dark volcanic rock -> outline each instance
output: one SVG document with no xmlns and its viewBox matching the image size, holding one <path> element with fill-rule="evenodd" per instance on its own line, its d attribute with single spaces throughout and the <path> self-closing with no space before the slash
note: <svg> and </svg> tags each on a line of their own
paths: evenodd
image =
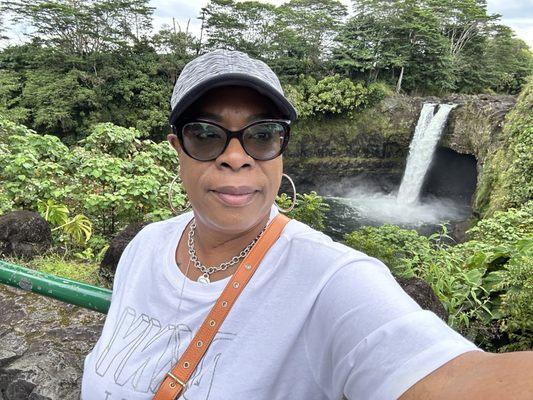
<svg viewBox="0 0 533 400">
<path fill-rule="evenodd" d="M 496 147 L 500 146 L 501 133 L 505 116 L 516 103 L 516 97 L 500 95 L 496 96 L 482 95 L 473 96 L 455 95 L 444 99 L 444 100 L 458 105 L 450 114 L 448 123 L 440 144 L 462 154 L 472 154 L 482 165 L 486 156 Z"/>
<path fill-rule="evenodd" d="M 483 181 L 483 168 L 486 158 L 503 145 L 502 128 L 505 122 L 505 115 L 515 106 L 517 96 L 503 95 L 454 95 L 443 97 L 416 97 L 397 95 L 388 97 L 374 107 L 360 111 L 351 119 L 346 115 L 298 121 L 293 125 L 293 133 L 284 160 L 286 171 L 294 180 L 299 192 L 314 190 L 323 195 L 329 195 L 330 184 L 335 184 L 343 179 L 352 178 L 363 179 L 379 186 L 386 186 L 385 180 L 397 187 L 402 177 L 409 151 L 409 147 L 422 107 L 424 103 L 452 103 L 457 105 L 450 114 L 438 147 L 463 155 L 473 156 L 477 175 L 475 181 L 469 177 L 468 187 L 457 194 L 452 192 L 452 197 L 471 198 L 476 185 L 481 188 Z"/>
<path fill-rule="evenodd" d="M 100 265 L 99 273 L 101 277 L 110 281 L 114 275 L 119 261 L 122 254 L 127 245 L 143 227 L 149 224 L 151 222 L 137 222 L 129 225 L 115 236 L 110 243 L 109 247 L 104 255 Z"/>
<path fill-rule="evenodd" d="M 395 278 L 405 292 L 411 296 L 424 310 L 428 310 L 433 312 L 447 323 L 448 317 L 448 313 L 428 283 L 419 278 L 414 277 L 412 278 Z"/>
<path fill-rule="evenodd" d="M 105 315 L 86 310 L 45 297 L 6 286 L 0 284 L 0 307 L 2 314 L 0 329 L 0 399 L 5 400 L 79 400 L 84 358 L 92 348 L 100 335 Z"/>
<path fill-rule="evenodd" d="M 41 255 L 50 248 L 52 241 L 52 237 L 51 230 L 47 222 L 43 219 L 39 213 L 30 211 L 22 210 L 24 211 L 13 211 L 0 216 L 0 255 L 7 256 L 13 256 L 27 259 L 31 259 L 37 255 Z"/>
</svg>

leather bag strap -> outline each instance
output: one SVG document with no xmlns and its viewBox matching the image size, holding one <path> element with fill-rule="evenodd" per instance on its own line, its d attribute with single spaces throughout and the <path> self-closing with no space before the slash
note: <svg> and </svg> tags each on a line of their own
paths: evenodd
<svg viewBox="0 0 533 400">
<path fill-rule="evenodd" d="M 198 331 L 181 357 L 171 371 L 166 374 L 152 400 L 175 400 L 180 395 L 198 364 L 206 352 L 212 341 L 238 297 L 253 275 L 267 251 L 276 241 L 290 219 L 284 215 L 278 214 L 272 221 L 248 254 L 243 260 L 230 280 Z"/>
</svg>

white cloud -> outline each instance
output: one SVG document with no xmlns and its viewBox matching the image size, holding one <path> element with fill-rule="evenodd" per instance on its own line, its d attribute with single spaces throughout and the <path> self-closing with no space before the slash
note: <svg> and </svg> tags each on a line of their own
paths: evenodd
<svg viewBox="0 0 533 400">
<path fill-rule="evenodd" d="M 153 18 L 153 26 L 155 31 L 159 30 L 165 23 L 170 26 L 174 25 L 172 19 L 174 16 L 177 26 L 184 32 L 189 23 L 189 32 L 195 35 L 199 35 L 201 27 L 201 23 L 198 19 L 202 8 L 209 2 L 206 0 L 192 2 L 184 0 L 152 0 L 150 4 L 151 6 L 156 7 Z"/>
<path fill-rule="evenodd" d="M 502 18 L 502 24 L 506 25 L 512 28 L 515 33 L 517 37 L 525 41 L 532 50 L 533 48 L 533 18 L 522 18 L 508 19 Z"/>
<path fill-rule="evenodd" d="M 487 7 L 490 14 L 499 14 L 502 16 L 501 23 L 510 27 L 515 33 L 517 37 L 522 39 L 528 44 L 530 48 L 533 48 L 533 0 L 517 0 L 513 1 L 505 0 L 487 0 Z"/>
<path fill-rule="evenodd" d="M 501 14 L 504 18 L 509 19 L 529 17 L 533 17 L 533 0 L 520 0 L 516 1 L 502 0 L 487 0 L 487 6 L 489 13 L 496 13 Z"/>
</svg>

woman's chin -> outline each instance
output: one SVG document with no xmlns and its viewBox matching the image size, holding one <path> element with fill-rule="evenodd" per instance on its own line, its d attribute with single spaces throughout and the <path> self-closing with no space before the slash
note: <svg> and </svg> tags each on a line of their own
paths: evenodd
<svg viewBox="0 0 533 400">
<path fill-rule="evenodd" d="M 197 218 L 203 220 L 204 224 L 209 225 L 218 230 L 225 230 L 229 232 L 243 232 L 260 223 L 270 212 L 270 206 L 266 205 L 260 191 L 249 196 L 238 198 L 230 198 L 212 193 L 208 196 L 210 201 L 203 204 L 201 209 L 195 209 L 195 214 Z"/>
</svg>

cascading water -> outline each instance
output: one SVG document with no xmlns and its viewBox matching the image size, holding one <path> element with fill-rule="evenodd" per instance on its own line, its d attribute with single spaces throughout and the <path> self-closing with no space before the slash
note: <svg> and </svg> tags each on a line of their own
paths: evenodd
<svg viewBox="0 0 533 400">
<path fill-rule="evenodd" d="M 431 226 L 436 229 L 444 221 L 464 221 L 470 213 L 469 207 L 458 203 L 451 199 L 429 197 L 423 202 L 418 202 L 425 176 L 429 169 L 434 152 L 441 135 L 448 116 L 455 105 L 440 105 L 427 103 L 423 105 L 411 144 L 406 167 L 399 192 L 385 192 L 373 182 L 362 179 L 355 179 L 346 194 L 341 197 L 326 197 L 332 207 L 336 207 L 339 216 L 338 220 L 331 219 L 332 232 L 350 232 L 361 226 L 367 225 L 394 224 L 411 228 L 416 227 Z"/>
<path fill-rule="evenodd" d="M 434 116 L 433 114 L 436 104 L 424 104 L 410 145 L 410 149 L 406 167 L 398 193 L 396 200 L 401 204 L 412 204 L 417 202 L 418 200 L 425 176 L 430 165 L 437 144 L 440 138 L 448 116 L 450 112 L 457 105 L 441 104 L 437 112 Z"/>
</svg>

